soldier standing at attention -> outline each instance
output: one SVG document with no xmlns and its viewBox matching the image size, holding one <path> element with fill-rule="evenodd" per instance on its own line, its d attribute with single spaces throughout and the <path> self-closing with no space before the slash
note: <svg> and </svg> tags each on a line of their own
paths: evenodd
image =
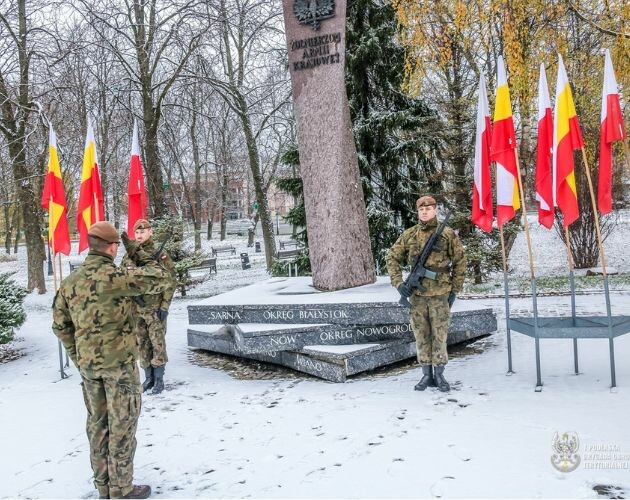
<svg viewBox="0 0 630 500">
<path fill-rule="evenodd" d="M 136 447 L 135 435 L 141 406 L 141 393 L 139 375 L 136 361 L 138 349 L 134 331 L 134 320 L 131 313 L 131 296 L 164 292 L 169 285 L 169 272 L 145 254 L 137 256 L 145 262 L 144 267 L 128 271 L 113 264 L 120 243 L 118 232 L 111 223 L 103 221 L 93 224 L 88 232 L 89 252 L 83 264 L 63 280 L 53 303 L 53 331 L 62 342 L 81 376 L 84 400 L 88 413 L 86 429 L 90 447 L 90 456 L 95 485 L 101 498 L 149 498 L 152 489 L 147 485 L 133 485 L 133 459 Z"/>
<path fill-rule="evenodd" d="M 157 257 L 165 268 L 170 272 L 169 281 L 170 286 L 162 293 L 138 297 L 133 305 L 136 319 L 136 333 L 138 341 L 140 364 L 145 373 L 145 379 L 142 387 L 144 393 L 152 388 L 152 394 L 158 394 L 163 391 L 165 366 L 168 360 L 165 341 L 168 311 L 176 286 L 173 262 L 163 250 Z M 139 247 L 151 256 L 158 250 L 153 241 L 153 231 L 149 222 L 145 219 L 138 219 L 133 228 L 136 245 L 129 241 L 123 232 L 123 241 L 127 251 L 121 263 L 122 267 L 132 269 L 140 265 L 135 256 L 135 249 Z"/>
<path fill-rule="evenodd" d="M 392 283 L 403 297 L 409 298 L 411 305 L 411 324 L 416 340 L 418 361 L 424 374 L 414 390 L 423 391 L 429 386 L 438 388 L 442 392 L 450 391 L 450 386 L 442 374 L 448 361 L 447 348 L 447 339 L 450 316 L 450 309 L 463 286 L 466 269 L 466 260 L 462 244 L 456 233 L 449 226 L 445 228 L 426 262 L 426 268 L 439 274 L 435 280 L 425 278 L 422 283 L 426 291 L 414 290 L 403 282 L 401 266 L 413 263 L 415 258 L 421 253 L 426 242 L 436 230 L 438 225 L 436 200 L 430 196 L 421 196 L 416 203 L 420 222 L 402 233 L 387 255 L 387 267 Z"/>
</svg>

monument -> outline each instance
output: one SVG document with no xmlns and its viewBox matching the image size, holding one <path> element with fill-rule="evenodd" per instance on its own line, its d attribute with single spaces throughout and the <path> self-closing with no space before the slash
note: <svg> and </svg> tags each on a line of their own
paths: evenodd
<svg viewBox="0 0 630 500">
<path fill-rule="evenodd" d="M 285 26 L 295 114 L 297 123 L 301 175 L 303 184 L 310 259 L 313 276 L 313 284 L 317 289 L 332 291 L 375 282 L 374 262 L 371 251 L 367 218 L 345 85 L 345 44 L 346 0 L 283 0 Z"/>
<path fill-rule="evenodd" d="M 324 292 L 315 289 L 309 277 L 271 279 L 205 299 L 188 307 L 188 345 L 192 348 L 205 350 L 282 365 L 332 382 L 344 382 L 348 376 L 416 356 L 416 344 L 409 321 L 409 310 L 398 303 L 399 293 L 390 285 L 388 277 L 379 277 L 375 283 L 338 291 Z M 474 309 L 463 301 L 457 301 L 452 314 L 447 343 L 452 345 L 490 334 L 497 329 L 496 317 L 492 309 Z"/>
</svg>

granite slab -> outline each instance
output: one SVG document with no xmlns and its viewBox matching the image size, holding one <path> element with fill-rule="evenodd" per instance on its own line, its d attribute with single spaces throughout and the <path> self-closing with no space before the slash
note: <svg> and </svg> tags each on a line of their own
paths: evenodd
<svg viewBox="0 0 630 500">
<path fill-rule="evenodd" d="M 243 353 L 235 343 L 228 329 L 222 327 L 213 335 L 201 335 L 197 332 L 188 330 L 188 345 L 192 347 L 249 359 L 267 362 L 289 367 L 301 372 L 334 382 L 345 382 L 346 376 L 344 368 L 341 364 L 313 358 L 307 354 L 283 351 L 260 353 Z"/>
<path fill-rule="evenodd" d="M 229 331 L 242 352 L 249 353 L 272 351 L 296 350 L 308 345 L 350 345 L 399 339 L 414 340 L 413 333 L 409 322 L 396 324 L 374 325 L 310 325 L 250 324 L 230 325 Z M 497 329 L 496 316 L 491 309 L 453 312 L 449 329 L 448 344 L 451 345 L 492 333 Z M 216 331 L 216 325 L 200 326 L 191 329 L 197 333 L 212 332 Z"/>
</svg>

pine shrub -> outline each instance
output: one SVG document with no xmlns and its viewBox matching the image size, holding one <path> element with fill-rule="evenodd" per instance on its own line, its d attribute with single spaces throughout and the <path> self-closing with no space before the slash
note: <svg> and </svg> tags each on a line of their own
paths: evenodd
<svg viewBox="0 0 630 500">
<path fill-rule="evenodd" d="M 23 302 L 27 292 L 25 288 L 18 285 L 8 278 L 14 273 L 2 273 L 0 276 L 0 344 L 6 343 L 12 340 L 14 335 L 14 329 L 22 325 L 27 317 L 23 306 Z"/>
</svg>

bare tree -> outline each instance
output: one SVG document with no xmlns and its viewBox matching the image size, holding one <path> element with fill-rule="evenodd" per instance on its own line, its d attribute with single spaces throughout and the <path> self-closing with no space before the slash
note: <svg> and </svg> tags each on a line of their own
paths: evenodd
<svg viewBox="0 0 630 500">
<path fill-rule="evenodd" d="M 124 2 L 117 0 L 100 0 L 93 1 L 81 0 L 81 11 L 90 24 L 99 34 L 100 40 L 116 57 L 126 73 L 129 85 L 140 97 L 144 130 L 144 148 L 145 166 L 151 203 L 155 217 L 163 216 L 166 210 L 162 167 L 159 144 L 159 130 L 165 100 L 198 46 L 202 35 L 211 26 L 207 18 L 200 18 L 199 8 L 205 3 L 199 0 L 188 0 L 169 2 L 167 6 L 155 0 Z"/>
<path fill-rule="evenodd" d="M 281 24 L 281 6 L 273 2 L 261 2 L 250 0 L 237 0 L 230 2 L 219 0 L 216 10 L 219 27 L 219 50 L 220 70 L 215 67 L 211 58 L 206 61 L 203 76 L 225 100 L 240 121 L 247 150 L 249 166 L 263 232 L 267 267 L 271 268 L 276 248 L 271 215 L 266 194 L 267 184 L 263 175 L 259 142 L 267 130 L 269 123 L 281 108 L 289 103 L 288 81 L 285 74 L 283 79 L 278 78 L 275 70 L 280 64 L 279 54 L 284 54 Z M 283 94 L 283 98 L 274 100 L 269 97 Z"/>
<path fill-rule="evenodd" d="M 7 143 L 17 194 L 17 199 L 21 210 L 26 241 L 28 265 L 27 289 L 31 291 L 36 287 L 41 294 L 46 292 L 42 262 L 45 258 L 42 236 L 41 213 L 38 187 L 42 184 L 36 180 L 43 172 L 36 169 L 42 165 L 29 161 L 28 150 L 28 139 L 37 125 L 29 121 L 30 114 L 38 114 L 41 110 L 41 105 L 32 99 L 30 79 L 33 59 L 36 55 L 31 36 L 37 28 L 33 28 L 26 10 L 26 0 L 17 0 L 17 2 L 3 3 L 3 10 L 0 14 L 0 31 L 2 58 L 3 62 L 0 66 L 0 129 Z"/>
</svg>

